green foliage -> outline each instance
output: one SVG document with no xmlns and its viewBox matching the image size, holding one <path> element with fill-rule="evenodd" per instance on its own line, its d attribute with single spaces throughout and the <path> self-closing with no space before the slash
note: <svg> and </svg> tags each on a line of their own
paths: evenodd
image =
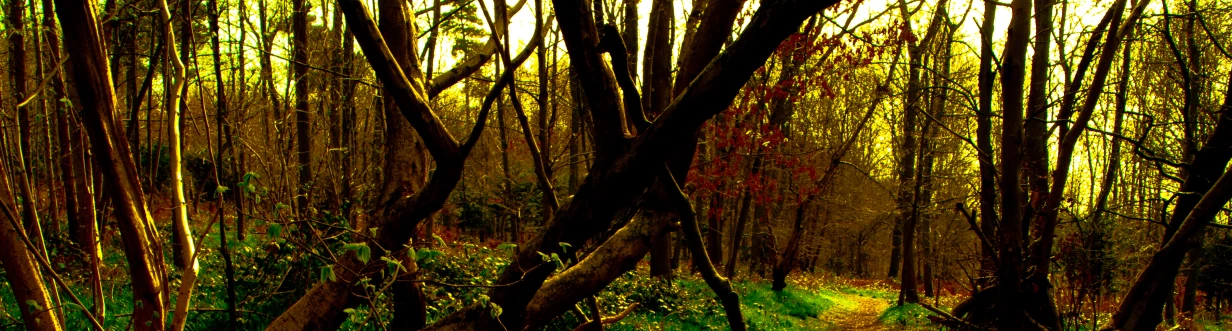
<svg viewBox="0 0 1232 331">
<path fill-rule="evenodd" d="M 912 304 L 908 303 L 901 306 L 895 305 L 891 305 L 879 316 L 878 321 L 884 325 L 911 326 L 925 326 L 934 325 L 926 317 L 934 314 L 918 304 Z"/>
<path fill-rule="evenodd" d="M 742 301 L 745 316 L 751 330 L 794 330 L 823 329 L 827 324 L 815 319 L 823 313 L 835 306 L 835 302 L 827 296 L 820 292 L 790 288 L 780 291 L 772 291 L 769 284 L 761 283 L 751 283 L 745 282 L 737 286 L 739 292 L 743 294 Z"/>
<path fill-rule="evenodd" d="M 471 244 L 463 244 L 439 250 L 422 248 L 415 253 L 420 264 L 420 279 L 426 279 L 441 283 L 461 285 L 490 285 L 491 281 L 499 276 L 501 271 L 509 262 L 506 253 L 483 246 Z M 486 304 L 486 294 L 489 289 L 484 287 L 457 287 L 439 286 L 425 283 L 423 287 L 424 296 L 429 305 L 427 309 L 429 320 L 434 321 L 473 303 Z"/>
<path fill-rule="evenodd" d="M 349 243 L 343 246 L 344 249 L 350 251 L 355 251 L 357 259 L 366 264 L 370 260 L 371 256 L 371 250 L 367 244 L 368 243 Z"/>
<path fill-rule="evenodd" d="M 164 145 L 156 143 L 152 145 L 142 145 L 137 153 L 136 165 L 140 173 L 148 175 L 138 176 L 142 180 L 147 182 L 143 183 L 149 185 L 148 181 L 150 177 L 153 177 L 155 187 L 164 188 L 170 186 L 170 150 Z"/>
</svg>

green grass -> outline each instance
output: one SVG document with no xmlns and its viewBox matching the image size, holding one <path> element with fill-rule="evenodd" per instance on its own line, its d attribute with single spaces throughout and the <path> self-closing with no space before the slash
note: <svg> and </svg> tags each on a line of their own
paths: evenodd
<svg viewBox="0 0 1232 331">
<path fill-rule="evenodd" d="M 884 325 L 891 326 L 905 326 L 920 327 L 934 325 L 926 317 L 933 314 L 931 312 L 919 305 L 915 304 L 905 304 L 901 306 L 891 304 L 879 317 L 878 321 Z"/>
<path fill-rule="evenodd" d="M 844 287 L 839 289 L 840 292 L 866 297 L 888 300 L 896 300 L 898 295 L 897 291 L 870 288 L 850 287 Z"/>
<path fill-rule="evenodd" d="M 748 324 L 751 330 L 822 330 L 829 326 L 816 318 L 837 304 L 833 296 L 820 292 L 789 288 L 782 291 L 774 291 L 769 288 L 769 284 L 761 283 L 743 283 L 738 285 L 738 290 L 742 295 L 742 307 Z"/>
</svg>

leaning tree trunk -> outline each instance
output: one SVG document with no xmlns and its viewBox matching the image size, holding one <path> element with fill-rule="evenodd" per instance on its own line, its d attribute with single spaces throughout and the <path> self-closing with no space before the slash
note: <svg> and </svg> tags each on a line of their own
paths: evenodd
<svg viewBox="0 0 1232 331">
<path fill-rule="evenodd" d="M 484 329 L 505 327 L 516 330 L 529 325 L 525 321 L 528 304 L 555 269 L 555 263 L 542 261 L 539 254 L 563 254 L 561 242 L 579 247 L 594 236 L 609 228 L 617 212 L 627 206 L 651 185 L 671 150 L 683 143 L 708 119 L 727 107 L 748 78 L 770 55 L 779 43 L 798 28 L 802 21 L 833 2 L 825 1 L 785 0 L 764 2 L 741 35 L 694 80 L 690 87 L 638 136 L 630 140 L 624 138 L 624 119 L 615 79 L 596 46 L 598 34 L 590 10 L 579 1 L 556 0 L 558 19 L 573 64 L 578 68 L 594 122 L 593 134 L 596 144 L 596 157 L 594 170 L 575 196 L 547 225 L 540 235 L 519 247 L 514 260 L 496 283 L 509 285 L 494 288 L 489 292 L 490 302 L 503 308 L 498 322 L 493 319 L 488 306 L 473 305 L 443 319 L 432 327 L 443 329 Z M 587 278 L 588 280 L 549 295 L 569 293 L 594 294 L 612 279 Z M 560 299 L 550 303 L 552 310 L 562 312 L 577 301 Z"/>
<path fill-rule="evenodd" d="M 1171 285 L 1178 273 L 1185 254 L 1194 246 L 1201 235 L 1205 225 L 1212 219 L 1214 211 L 1201 210 L 1208 199 L 1218 200 L 1219 194 L 1228 194 L 1229 188 L 1216 188 L 1215 178 L 1219 178 L 1219 184 L 1229 180 L 1224 168 L 1232 156 L 1232 88 L 1225 92 L 1224 103 L 1221 108 L 1218 122 L 1202 148 L 1196 152 L 1187 177 L 1181 186 L 1181 192 L 1208 192 L 1201 196 L 1186 194 L 1179 197 L 1171 216 L 1172 220 L 1183 219 L 1175 225 L 1176 231 L 1159 251 L 1155 253 L 1145 269 L 1139 274 L 1129 291 L 1125 296 L 1107 328 L 1122 330 L 1153 330 L 1161 321 L 1161 309 L 1172 293 Z M 1211 208 L 1218 209 L 1228 200 L 1224 196 L 1223 201 Z M 1232 83 L 1232 74 L 1228 79 Z M 1182 219 L 1178 214 L 1186 215 Z"/>
<path fill-rule="evenodd" d="M 132 325 L 138 330 L 163 330 L 166 316 L 165 291 L 166 270 L 162 260 L 162 246 L 137 178 L 137 171 L 126 139 L 118 129 L 113 116 L 116 112 L 115 97 L 109 77 L 109 69 L 92 2 L 80 0 L 57 0 L 57 15 L 61 21 L 66 51 L 72 58 L 72 77 L 80 100 L 82 120 L 109 196 L 116 211 L 116 219 L 123 238 L 123 245 L 128 262 L 134 302 Z"/>
<path fill-rule="evenodd" d="M 79 130 L 80 126 L 74 115 L 75 109 L 71 104 L 56 101 L 56 120 L 58 140 L 60 151 L 59 159 L 62 179 L 65 183 L 66 202 L 70 223 L 70 236 L 89 257 L 89 279 L 94 306 L 92 310 L 95 316 L 105 316 L 104 294 L 101 279 L 102 249 L 100 244 L 93 193 L 88 177 L 89 165 L 86 161 L 84 138 Z M 49 52 L 49 63 L 61 63 L 59 30 L 56 26 L 54 4 L 51 0 L 43 0 L 42 5 L 44 34 Z M 62 70 L 58 68 L 52 73 L 51 84 L 54 100 L 61 100 L 68 95 Z"/>
<path fill-rule="evenodd" d="M 49 291 L 44 285 L 40 267 L 36 261 L 38 252 L 29 238 L 28 232 L 24 231 L 19 220 L 15 206 L 15 197 L 9 189 L 8 176 L 0 175 L 0 263 L 4 264 L 5 276 L 15 297 L 26 330 L 37 331 L 57 331 L 61 329 L 60 322 L 54 302 L 50 298 Z M 4 163 L 0 161 L 0 174 L 7 174 Z"/>
<path fill-rule="evenodd" d="M 406 256 L 406 250 L 401 247 L 410 241 L 418 224 L 442 207 L 461 178 L 465 160 L 477 142 L 484 127 L 492 103 L 504 85 L 513 78 L 511 71 L 506 70 L 485 98 L 476 125 L 464 142 L 458 142 L 430 108 L 422 74 L 413 61 L 407 68 L 409 74 L 404 71 L 399 59 L 392 54 L 370 13 L 359 0 L 342 0 L 338 3 L 356 39 L 378 79 L 384 84 L 387 93 L 397 105 L 401 117 L 406 119 L 423 141 L 424 147 L 433 157 L 438 167 L 422 188 L 413 194 L 396 186 L 391 189 L 401 194 L 389 194 L 391 200 L 377 201 L 385 207 L 378 210 L 370 223 L 362 225 L 359 231 L 364 234 L 377 229 L 375 236 L 362 242 L 369 246 L 394 248 L 393 256 Z M 356 295 L 360 282 L 375 276 L 386 268 L 385 250 L 371 249 L 370 259 L 361 261 L 355 253 L 349 253 L 336 262 L 340 264 L 336 279 L 317 284 L 268 326 L 266 330 L 308 330 L 337 328 L 346 318 L 345 309 L 355 307 L 363 301 Z M 533 45 L 529 45 L 514 61 L 519 64 L 529 57 Z M 405 15 L 405 12 L 381 11 L 386 14 Z M 540 31 L 536 31 L 535 42 L 541 42 Z"/>
</svg>

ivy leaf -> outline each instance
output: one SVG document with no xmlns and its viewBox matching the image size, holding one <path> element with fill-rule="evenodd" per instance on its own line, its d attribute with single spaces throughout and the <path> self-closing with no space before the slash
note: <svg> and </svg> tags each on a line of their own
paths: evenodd
<svg viewBox="0 0 1232 331">
<path fill-rule="evenodd" d="M 439 236 L 435 234 L 432 234 L 433 237 L 441 247 L 446 247 L 446 244 L 444 240 Z"/>
<path fill-rule="evenodd" d="M 280 237 L 282 230 L 282 226 L 279 224 L 270 224 L 267 228 L 267 236 L 272 239 L 276 239 L 276 238 Z"/>
<path fill-rule="evenodd" d="M 519 246 L 518 245 L 514 243 L 503 243 L 497 246 L 498 251 L 499 250 L 511 250 L 515 249 Z"/>
<path fill-rule="evenodd" d="M 387 266 L 394 271 L 406 271 L 401 262 L 390 258 L 387 256 L 382 256 L 380 259 L 386 262 Z"/>
<path fill-rule="evenodd" d="M 336 281 L 336 276 L 333 270 L 332 265 L 325 265 L 321 270 L 319 280 L 322 282 L 332 281 Z"/>
<path fill-rule="evenodd" d="M 503 313 L 503 309 L 498 305 L 489 303 L 490 309 L 491 317 L 495 319 L 500 317 L 499 316 Z"/>
<path fill-rule="evenodd" d="M 344 249 L 348 250 L 352 250 L 356 252 L 356 257 L 362 262 L 366 264 L 370 259 L 371 255 L 371 251 L 369 247 L 366 243 L 351 243 L 344 245 Z"/>
<path fill-rule="evenodd" d="M 417 252 L 416 260 L 425 263 L 429 262 L 433 259 L 438 256 L 443 255 L 443 253 L 439 251 L 431 249 L 422 249 Z"/>
</svg>

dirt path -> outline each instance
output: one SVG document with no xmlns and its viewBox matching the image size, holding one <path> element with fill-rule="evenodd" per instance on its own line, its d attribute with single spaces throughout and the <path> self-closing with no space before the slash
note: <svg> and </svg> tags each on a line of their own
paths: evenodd
<svg viewBox="0 0 1232 331">
<path fill-rule="evenodd" d="M 833 330 L 890 330 L 878 322 L 879 315 L 889 306 L 888 300 L 841 292 L 837 292 L 833 298 L 836 305 L 818 318 L 833 324 Z"/>
</svg>

